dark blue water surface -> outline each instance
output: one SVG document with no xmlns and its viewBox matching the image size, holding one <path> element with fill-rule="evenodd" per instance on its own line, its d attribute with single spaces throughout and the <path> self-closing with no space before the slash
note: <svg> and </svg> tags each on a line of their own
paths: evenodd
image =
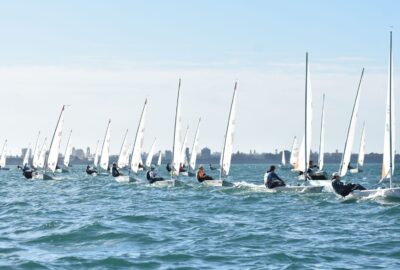
<svg viewBox="0 0 400 270">
<path fill-rule="evenodd" d="M 158 188 L 145 185 L 116 183 L 111 177 L 87 177 L 83 167 L 73 167 L 71 174 L 62 174 L 69 179 L 60 181 L 24 180 L 18 170 L 0 171 L 0 268 L 39 269 L 85 269 L 89 268 L 104 269 L 300 269 L 364 269 L 368 268 L 400 269 L 400 201 L 380 199 L 357 200 L 343 199 L 331 193 L 313 194 L 299 194 L 267 193 L 262 183 L 266 165 L 232 165 L 230 181 L 235 182 L 235 187 L 211 188 L 198 185 L 192 178 L 183 179 L 188 185 L 174 188 Z M 363 174 L 346 176 L 348 180 L 371 186 L 379 180 L 380 165 L 367 165 Z M 289 171 L 277 171 L 289 182 L 294 182 L 295 176 Z M 332 173 L 337 166 L 327 165 L 327 170 Z"/>
</svg>

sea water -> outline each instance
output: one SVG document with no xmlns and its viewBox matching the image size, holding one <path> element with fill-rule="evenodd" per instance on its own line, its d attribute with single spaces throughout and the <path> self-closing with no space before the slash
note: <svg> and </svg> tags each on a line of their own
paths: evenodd
<svg viewBox="0 0 400 270">
<path fill-rule="evenodd" d="M 174 188 L 160 188 L 130 183 L 117 183 L 110 177 L 93 177 L 86 175 L 82 166 L 72 167 L 70 174 L 61 174 L 67 179 L 57 181 L 25 180 L 19 170 L 0 171 L 0 269 L 89 269 L 318 269 L 337 268 L 360 269 L 373 268 L 400 269 L 400 201 L 377 198 L 365 200 L 344 199 L 332 193 L 312 194 L 267 193 L 262 183 L 266 165 L 232 165 L 229 180 L 235 183 L 234 187 L 213 188 L 200 185 L 192 178 L 182 178 L 186 185 Z M 363 173 L 345 176 L 348 180 L 372 187 L 379 179 L 380 165 L 366 165 Z M 278 174 L 289 183 L 297 184 L 296 175 L 287 170 L 277 169 Z M 328 164 L 326 168 L 331 174 L 338 166 Z M 167 176 L 162 166 L 158 171 Z M 206 171 L 217 176 L 217 171 Z"/>
</svg>

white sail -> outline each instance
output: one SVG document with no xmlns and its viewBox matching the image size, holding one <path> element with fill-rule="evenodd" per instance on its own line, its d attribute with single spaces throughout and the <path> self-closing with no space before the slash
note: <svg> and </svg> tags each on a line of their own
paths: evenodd
<svg viewBox="0 0 400 270">
<path fill-rule="evenodd" d="M 130 168 L 130 172 L 137 173 L 139 168 L 139 164 L 141 161 L 141 153 L 143 144 L 145 128 L 145 123 L 147 107 L 147 99 L 146 99 L 143 107 L 139 122 L 138 127 L 135 138 L 134 145 L 132 150 Z"/>
<path fill-rule="evenodd" d="M 234 89 L 231 106 L 228 121 L 225 137 L 225 140 L 221 158 L 221 165 L 220 178 L 229 174 L 230 167 L 233 148 L 234 138 L 234 133 L 236 121 L 236 98 L 237 82 L 235 82 Z"/>
<path fill-rule="evenodd" d="M 186 151 L 185 151 L 186 149 L 187 139 L 189 127 L 187 127 L 184 138 L 180 151 L 181 155 L 180 164 L 181 165 L 183 166 L 185 164 L 186 160 L 187 156 L 186 158 Z"/>
<path fill-rule="evenodd" d="M 109 120 L 106 131 L 102 147 L 100 161 L 98 166 L 104 170 L 107 170 L 109 166 L 109 157 L 110 139 L 110 134 L 111 120 Z"/>
<path fill-rule="evenodd" d="M 47 149 L 46 148 L 46 144 L 47 138 L 45 138 L 40 151 L 39 152 L 39 156 L 37 160 L 37 163 L 33 163 L 33 166 L 36 168 L 44 168 L 46 153 Z"/>
<path fill-rule="evenodd" d="M 182 146 L 181 137 L 181 131 L 182 127 L 181 118 L 181 114 L 180 95 L 181 81 L 179 78 L 178 91 L 175 118 L 174 132 L 173 149 L 172 173 L 176 176 L 180 175 L 179 174 L 181 159 L 181 150 Z"/>
<path fill-rule="evenodd" d="M 40 130 L 38 133 L 37 139 L 35 144 L 33 153 L 32 158 L 32 162 L 31 164 L 35 169 L 36 165 L 34 164 L 37 164 L 37 160 L 39 159 L 40 154 L 40 150 L 38 146 L 39 139 L 40 135 Z"/>
<path fill-rule="evenodd" d="M 128 166 L 129 164 L 129 144 L 127 141 L 128 128 L 125 133 L 123 141 L 119 155 L 117 163 L 117 167 L 120 168 L 124 168 Z"/>
<path fill-rule="evenodd" d="M 325 123 L 324 119 L 325 117 L 324 113 L 325 109 L 325 94 L 323 95 L 322 112 L 321 118 L 320 137 L 320 144 L 319 153 L 318 166 L 320 170 L 322 170 L 324 165 L 324 141 L 325 127 Z"/>
<path fill-rule="evenodd" d="M 64 164 L 65 167 L 68 167 L 70 162 L 70 157 L 72 153 L 71 139 L 72 131 L 71 129 L 69 136 L 66 149 L 65 151 L 63 164 Z"/>
<path fill-rule="evenodd" d="M 65 106 L 63 106 L 56 126 L 51 142 L 45 168 L 46 172 L 48 170 L 54 173 L 58 162 L 58 159 L 59 155 L 62 136 L 63 121 L 64 123 L 63 117 Z"/>
<path fill-rule="evenodd" d="M 159 151 L 158 161 L 157 162 L 157 166 L 160 166 L 162 162 L 162 153 L 163 152 Z"/>
<path fill-rule="evenodd" d="M 360 143 L 360 147 L 359 152 L 357 166 L 358 168 L 362 168 L 364 163 L 365 153 L 365 124 L 363 127 L 361 139 Z"/>
<path fill-rule="evenodd" d="M 297 137 L 295 136 L 293 141 L 291 153 L 290 157 L 290 161 L 289 161 L 291 165 L 295 168 L 297 167 L 297 163 L 298 155 L 299 150 L 297 142 Z"/>
<path fill-rule="evenodd" d="M 358 86 L 358 88 L 355 100 L 348 130 L 345 146 L 343 153 L 342 160 L 339 173 L 341 177 L 345 176 L 347 172 L 349 163 L 350 163 L 351 155 L 354 139 L 356 125 L 358 113 L 359 103 L 359 99 L 361 91 L 361 84 L 364 72 L 364 68 L 363 68 Z"/>
<path fill-rule="evenodd" d="M 191 155 L 189 163 L 190 169 L 194 171 L 195 170 L 197 155 L 198 151 L 199 137 L 199 130 L 201 119 L 201 117 L 198 122 L 198 123 L 194 140 L 191 152 Z"/>
<path fill-rule="evenodd" d="M 381 175 L 382 179 L 386 178 L 390 178 L 390 187 L 391 185 L 391 177 L 394 171 L 395 143 L 395 107 L 393 85 L 393 68 L 392 45 L 392 32 L 390 32 L 390 42 L 389 63 L 388 88 L 386 110 L 386 115 L 384 139 L 384 143 L 382 169 Z"/>
<path fill-rule="evenodd" d="M 3 145 L 0 157 L 0 167 L 3 168 L 6 166 L 6 160 L 7 144 L 7 140 L 5 140 L 5 143 Z"/>
<path fill-rule="evenodd" d="M 281 165 L 286 165 L 285 150 L 282 150 L 282 154 Z"/>
<path fill-rule="evenodd" d="M 25 164 L 29 164 L 30 152 L 30 144 L 29 144 L 24 156 L 23 160 L 22 165 L 25 166 Z"/>
<path fill-rule="evenodd" d="M 145 164 L 147 168 L 150 168 L 151 166 L 154 154 L 155 148 L 156 143 L 157 139 L 155 139 L 151 147 L 149 152 L 148 153 L 147 158 Z"/>
<path fill-rule="evenodd" d="M 298 158 L 298 162 L 296 170 L 305 172 L 307 170 L 310 158 L 311 151 L 312 133 L 312 117 L 313 113 L 312 108 L 312 92 L 310 75 L 308 61 L 308 53 L 306 53 L 306 76 L 305 99 L 305 132 L 299 151 Z M 306 178 L 306 174 L 305 175 Z"/>
<path fill-rule="evenodd" d="M 93 163 L 94 167 L 97 167 L 98 166 L 99 154 L 100 154 L 99 151 L 100 150 L 99 145 L 99 141 L 98 139 L 95 152 L 94 157 Z"/>
</svg>

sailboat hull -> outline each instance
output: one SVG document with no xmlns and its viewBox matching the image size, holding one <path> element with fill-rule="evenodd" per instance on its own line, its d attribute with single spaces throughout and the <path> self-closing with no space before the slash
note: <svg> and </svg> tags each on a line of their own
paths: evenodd
<svg viewBox="0 0 400 270">
<path fill-rule="evenodd" d="M 286 186 L 282 187 L 278 187 L 271 189 L 267 188 L 268 192 L 284 192 L 303 193 L 321 193 L 324 187 L 322 186 Z"/>
<path fill-rule="evenodd" d="M 206 180 L 202 182 L 203 185 L 211 187 L 228 187 L 233 186 L 233 183 L 229 182 L 225 180 Z"/>
<path fill-rule="evenodd" d="M 364 171 L 360 168 L 353 168 L 355 169 L 350 169 L 349 172 L 354 174 L 359 173 Z"/>
<path fill-rule="evenodd" d="M 151 184 L 151 186 L 160 187 L 176 187 L 184 185 L 182 184 L 184 183 L 178 180 L 171 179 L 169 180 L 158 181 Z"/>
<path fill-rule="evenodd" d="M 384 188 L 382 189 L 362 190 L 356 190 L 351 192 L 352 197 L 359 198 L 366 198 L 370 197 L 375 198 L 373 197 L 393 198 L 400 199 L 400 188 Z"/>
</svg>

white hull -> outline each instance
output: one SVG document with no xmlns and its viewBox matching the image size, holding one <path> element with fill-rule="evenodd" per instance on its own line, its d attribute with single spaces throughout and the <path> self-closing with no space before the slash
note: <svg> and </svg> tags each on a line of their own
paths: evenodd
<svg viewBox="0 0 400 270">
<path fill-rule="evenodd" d="M 286 186 L 282 187 L 278 187 L 271 189 L 266 189 L 270 192 L 286 192 L 305 193 L 321 193 L 324 187 L 322 186 Z"/>
<path fill-rule="evenodd" d="M 223 180 L 206 180 L 202 182 L 202 184 L 207 186 L 214 187 L 224 187 L 222 186 L 227 187 L 232 186 L 234 185 L 230 182 Z"/>
<path fill-rule="evenodd" d="M 46 174 L 46 173 L 42 175 L 42 179 L 45 180 L 64 180 L 60 177 L 57 177 L 53 174 Z"/>
<path fill-rule="evenodd" d="M 332 187 L 331 180 L 308 180 L 307 183 L 311 186 L 315 187 L 316 186 L 322 186 L 325 190 L 326 191 L 332 192 L 334 191 Z"/>
<path fill-rule="evenodd" d="M 359 168 L 353 168 L 355 169 L 350 169 L 349 172 L 354 174 L 358 173 L 363 172 L 363 170 Z"/>
<path fill-rule="evenodd" d="M 110 175 L 110 173 L 104 172 L 96 174 L 96 176 L 106 177 Z"/>
<path fill-rule="evenodd" d="M 159 181 L 152 183 L 151 186 L 160 187 L 176 187 L 181 186 L 184 184 L 181 181 L 172 179 L 171 180 L 167 180 Z"/>
<path fill-rule="evenodd" d="M 185 176 L 187 176 L 185 177 L 189 176 L 189 174 L 186 170 L 186 172 L 180 172 L 180 175 Z"/>
<path fill-rule="evenodd" d="M 375 197 L 392 198 L 400 198 L 400 188 L 382 188 L 382 189 L 362 190 L 356 190 L 351 192 L 352 197 L 359 198 L 366 198 L 370 197 L 375 198 Z"/>
<path fill-rule="evenodd" d="M 133 176 L 124 175 L 122 176 L 114 177 L 115 181 L 116 181 L 120 183 L 134 182 L 138 182 L 142 180 Z"/>
</svg>

